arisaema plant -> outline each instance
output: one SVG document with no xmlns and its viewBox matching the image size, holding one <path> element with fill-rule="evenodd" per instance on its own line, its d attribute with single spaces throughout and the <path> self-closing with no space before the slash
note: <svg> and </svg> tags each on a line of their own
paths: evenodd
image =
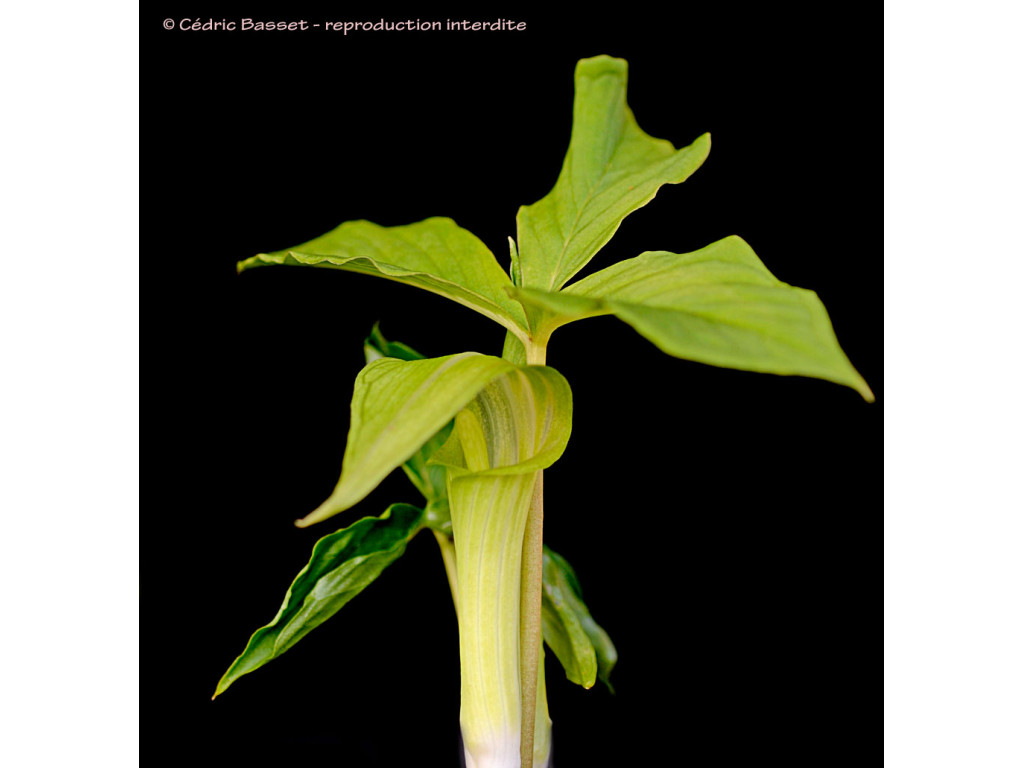
<svg viewBox="0 0 1024 768">
<path fill-rule="evenodd" d="M 438 543 L 458 617 L 461 666 L 461 724 L 467 765 L 473 768 L 543 767 L 549 761 L 551 725 L 545 695 L 543 643 L 553 651 L 571 681 L 587 687 L 607 678 L 616 660 L 616 648 L 586 608 L 573 567 L 543 545 L 543 471 L 561 456 L 569 440 L 573 399 L 566 379 L 546 363 L 551 334 L 562 325 L 600 315 L 614 315 L 670 355 L 717 366 L 824 379 L 852 387 L 870 402 L 873 394 L 840 348 L 824 306 L 813 292 L 777 281 L 743 239 L 730 236 L 693 253 L 646 252 L 572 282 L 630 213 L 647 204 L 663 184 L 682 183 L 704 162 L 711 144 L 707 134 L 681 149 L 641 131 L 626 103 L 627 62 L 601 55 L 577 63 L 571 141 L 557 184 L 542 200 L 519 209 L 508 274 L 480 239 L 447 218 L 430 218 L 406 226 L 382 227 L 367 221 L 350 221 L 307 243 L 241 261 L 239 270 L 283 264 L 362 272 L 422 288 L 474 309 L 506 330 L 501 356 L 464 352 L 427 360 L 403 344 L 387 341 L 376 327 L 364 345 L 368 363 L 356 378 L 341 477 L 330 497 L 296 524 L 305 528 L 354 507 L 392 471 L 401 468 L 423 496 L 420 505 L 398 504 L 319 539 L 273 620 L 257 632 L 218 684 L 216 693 L 284 652 L 339 610 L 403 553 L 411 538 L 428 529 Z"/>
</svg>

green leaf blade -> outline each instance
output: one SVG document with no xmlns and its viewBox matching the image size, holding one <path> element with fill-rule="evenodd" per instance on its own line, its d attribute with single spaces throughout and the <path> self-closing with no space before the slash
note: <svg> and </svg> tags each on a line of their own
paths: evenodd
<svg viewBox="0 0 1024 768">
<path fill-rule="evenodd" d="M 450 512 L 447 495 L 447 477 L 444 467 L 428 463 L 433 454 L 447 441 L 454 426 L 454 421 L 450 421 L 425 442 L 402 466 L 404 473 L 425 499 L 424 523 L 434 531 L 451 536 Z M 395 358 L 408 361 L 425 359 L 424 355 L 401 342 L 390 341 L 385 338 L 379 328 L 379 324 L 375 324 L 370 334 L 364 341 L 364 348 L 367 364 L 383 357 Z"/>
<path fill-rule="evenodd" d="M 404 553 L 407 543 L 421 528 L 423 511 L 410 505 L 394 504 L 378 517 L 366 517 L 347 527 L 320 539 L 315 545 L 310 559 L 291 585 L 277 614 L 272 621 L 254 633 L 243 652 L 232 664 L 218 683 L 214 698 L 222 693 L 240 677 L 257 669 L 287 651 L 312 630 L 334 615 L 348 602 L 377 578 L 384 569 Z"/>
<path fill-rule="evenodd" d="M 545 319 L 544 334 L 575 320 L 610 313 L 622 319 L 668 354 L 711 365 L 783 375 L 800 375 L 828 380 L 854 388 L 869 402 L 874 399 L 871 390 L 841 349 L 824 306 L 813 292 L 788 285 L 774 278 L 746 242 L 733 235 L 690 254 L 648 252 L 613 265 L 575 283 L 559 294 L 520 289 L 513 292 L 521 302 L 535 306 Z"/>
<path fill-rule="evenodd" d="M 379 323 L 375 323 L 370 334 L 364 341 L 364 353 L 367 364 L 383 357 L 395 358 L 409 361 L 422 359 L 426 357 L 404 343 L 390 341 L 385 338 L 379 328 Z"/>
<path fill-rule="evenodd" d="M 331 496 L 315 510 L 297 523 L 301 528 L 322 521 L 353 506 L 377 486 L 390 472 L 408 461 L 441 430 L 490 382 L 514 368 L 512 364 L 499 358 L 472 353 L 463 353 L 444 357 L 409 361 L 391 358 L 381 358 L 367 365 L 357 377 L 352 400 L 350 426 L 340 480 Z"/>
<path fill-rule="evenodd" d="M 569 681 L 590 689 L 598 678 L 611 690 L 609 677 L 618 657 L 615 647 L 607 633 L 593 618 L 582 598 L 582 593 L 575 572 L 565 559 L 545 545 L 544 551 L 542 612 L 544 639 L 562 665 Z"/>
<path fill-rule="evenodd" d="M 507 296 L 512 283 L 491 252 L 474 234 L 458 226 L 451 218 L 434 217 L 410 225 L 385 227 L 363 220 L 346 222 L 324 235 L 289 249 L 257 255 L 238 263 L 238 272 L 257 267 L 280 264 L 338 269 L 372 275 L 415 286 L 446 297 L 477 311 L 517 334 L 523 334 L 526 320 L 521 307 Z"/>
<path fill-rule="evenodd" d="M 609 241 L 626 216 L 648 203 L 663 184 L 684 182 L 704 161 L 710 150 L 710 137 L 706 133 L 689 146 L 678 150 L 669 142 L 649 136 L 640 129 L 626 102 L 627 65 L 624 60 L 601 56 L 579 61 L 576 69 L 572 135 L 563 167 L 553 190 L 538 202 L 520 209 L 517 219 L 522 286 L 554 291 L 562 287 Z"/>
<path fill-rule="evenodd" d="M 595 650 L 571 602 L 570 591 L 545 552 L 542 603 L 542 628 L 544 639 L 562 665 L 569 680 L 587 689 L 593 686 L 597 677 L 597 662 Z"/>
</svg>

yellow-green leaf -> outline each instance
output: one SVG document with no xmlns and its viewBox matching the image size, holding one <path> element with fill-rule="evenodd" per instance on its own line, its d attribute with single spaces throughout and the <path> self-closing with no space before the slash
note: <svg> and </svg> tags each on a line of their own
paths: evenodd
<svg viewBox="0 0 1024 768">
<path fill-rule="evenodd" d="M 402 470 L 426 500 L 424 523 L 433 530 L 451 536 L 451 524 L 447 496 L 447 479 L 445 467 L 428 464 L 428 460 L 447 440 L 454 425 L 454 421 L 450 421 L 432 436 L 408 459 L 402 465 Z M 386 339 L 379 328 L 379 324 L 375 324 L 370 334 L 363 343 L 367 364 L 383 357 L 397 358 L 403 360 L 422 360 L 424 356 L 407 345 Z"/>
<path fill-rule="evenodd" d="M 480 312 L 518 335 L 522 335 L 526 320 L 521 307 L 507 295 L 512 283 L 491 252 L 474 234 L 458 226 L 451 218 L 435 217 L 409 225 L 385 227 L 363 220 L 345 222 L 330 232 L 307 242 L 284 250 L 256 255 L 239 263 L 238 271 L 274 264 L 300 265 L 339 269 L 378 276 L 421 288 L 439 294 Z"/>
<path fill-rule="evenodd" d="M 710 137 L 706 133 L 689 146 L 678 150 L 668 141 L 649 136 L 640 129 L 626 101 L 627 61 L 603 56 L 580 60 L 576 66 L 572 135 L 562 170 L 552 191 L 535 204 L 522 207 L 517 215 L 520 279 L 517 286 L 557 291 L 610 240 L 626 215 L 649 203 L 662 184 L 683 182 L 703 163 L 710 149 Z"/>
<path fill-rule="evenodd" d="M 613 313 L 670 355 L 712 365 L 786 375 L 801 375 L 828 380 L 854 388 L 868 401 L 874 400 L 870 389 L 839 346 L 826 310 L 815 293 L 780 282 L 767 269 L 747 243 L 734 235 L 690 254 L 648 252 L 613 265 L 587 277 L 557 293 L 516 288 L 515 295 L 541 318 L 538 333 L 545 340 L 556 327 L 584 318 Z"/>
<path fill-rule="evenodd" d="M 366 366 L 357 377 L 352 400 L 350 426 L 340 479 L 332 495 L 315 510 L 297 523 L 302 527 L 324 520 L 356 504 L 378 485 L 382 479 L 413 456 L 490 382 L 515 368 L 513 364 L 499 358 L 475 353 L 462 353 L 445 357 L 410 361 L 391 358 L 378 359 Z"/>
</svg>

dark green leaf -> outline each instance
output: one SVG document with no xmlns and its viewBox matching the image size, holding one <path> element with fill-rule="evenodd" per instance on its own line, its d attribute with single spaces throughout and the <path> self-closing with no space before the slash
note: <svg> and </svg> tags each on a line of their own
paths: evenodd
<svg viewBox="0 0 1024 768">
<path fill-rule="evenodd" d="M 381 516 L 363 518 L 352 525 L 320 539 L 315 545 L 309 562 L 300 572 L 289 589 L 278 613 L 271 622 L 254 633 L 243 652 L 233 663 L 218 684 L 214 696 L 221 694 L 236 680 L 284 653 L 309 632 L 332 616 L 350 600 L 378 577 L 382 570 L 404 553 L 407 543 L 420 528 L 423 511 L 409 505 L 396 504 L 389 507 Z"/>
<path fill-rule="evenodd" d="M 582 599 L 582 593 L 575 572 L 564 558 L 545 546 L 544 551 L 542 616 L 544 639 L 562 664 L 569 680 L 589 689 L 598 677 L 611 689 L 609 676 L 617 660 L 617 652 L 609 636 L 594 620 Z"/>
<path fill-rule="evenodd" d="M 418 360 L 426 357 L 401 342 L 388 341 L 379 330 L 379 323 L 375 323 L 370 334 L 364 341 L 364 353 L 367 365 L 380 357 L 386 357 L 407 360 Z"/>
</svg>

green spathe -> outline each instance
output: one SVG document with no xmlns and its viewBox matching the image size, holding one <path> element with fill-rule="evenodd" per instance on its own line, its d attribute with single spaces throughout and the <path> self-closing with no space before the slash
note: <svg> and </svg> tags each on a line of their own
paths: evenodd
<svg viewBox="0 0 1024 768">
<path fill-rule="evenodd" d="M 550 367 L 533 366 L 516 369 L 488 384 L 456 417 L 452 436 L 431 461 L 445 465 L 449 471 L 448 493 L 457 559 L 458 605 L 462 691 L 461 721 L 467 764 L 473 768 L 511 768 L 519 764 L 524 710 L 520 664 L 520 591 L 524 535 L 539 473 L 563 453 L 571 431 L 572 394 L 565 379 Z M 546 728 L 536 742 L 530 734 L 530 762 L 546 762 L 548 743 Z M 546 705 L 538 707 L 530 726 L 547 722 Z"/>
<path fill-rule="evenodd" d="M 543 552 L 543 639 L 552 648 L 571 681 L 589 688 L 595 681 L 595 675 L 580 675 L 576 670 L 581 667 L 580 657 L 593 657 L 595 674 L 611 689 L 609 676 L 617 658 L 617 652 L 607 633 L 595 622 L 582 598 L 582 593 L 574 570 L 565 558 L 544 545 Z M 448 438 L 454 425 L 454 421 L 448 424 L 402 466 L 411 481 L 428 500 L 424 524 L 449 537 L 452 531 L 445 478 L 447 469 L 439 462 L 444 455 L 431 459 Z M 406 360 L 424 359 L 419 352 L 400 342 L 386 340 L 376 324 L 365 343 L 367 358 L 370 362 L 381 357 L 395 357 Z M 578 627 L 582 634 L 575 637 L 579 650 L 578 654 L 559 652 L 567 641 L 567 633 Z M 546 699 L 542 695 L 538 699 L 538 718 L 547 718 Z M 444 519 L 431 519 L 431 509 L 443 510 Z"/>
<path fill-rule="evenodd" d="M 309 562 L 295 579 L 277 616 L 268 624 L 255 632 L 241 655 L 235 660 L 218 685 L 216 695 L 220 695 L 238 678 L 259 668 L 288 650 L 309 632 L 341 609 L 353 596 L 371 583 L 385 566 L 404 553 L 406 543 L 424 527 L 434 528 L 435 532 L 450 538 L 452 529 L 448 508 L 447 467 L 429 460 L 450 437 L 454 423 L 454 418 L 414 453 L 402 466 L 406 475 L 425 498 L 427 505 L 424 512 L 412 505 L 394 504 L 380 517 L 365 518 L 318 541 Z M 364 346 L 367 359 L 371 362 L 387 356 L 409 361 L 425 359 L 421 354 L 404 344 L 386 340 L 375 325 Z M 549 728 L 542 666 L 537 710 L 538 736 L 535 753 L 547 755 Z M 526 371 L 524 375 L 546 390 L 545 378 L 555 374 Z M 524 445 L 522 450 L 550 456 L 543 446 Z M 546 580 L 556 572 L 545 568 L 545 602 L 549 588 L 560 589 Z M 545 641 L 553 647 L 559 638 L 548 634 L 551 629 L 545 622 Z M 546 561 L 549 553 L 563 564 L 562 569 L 571 574 L 572 568 L 559 556 L 546 549 Z M 563 390 L 562 397 L 569 396 L 563 379 L 555 378 L 553 387 Z M 580 600 L 581 611 L 589 618 L 589 612 Z M 554 445 L 559 452 L 564 446 Z M 594 624 L 606 639 L 606 634 Z"/>
</svg>

